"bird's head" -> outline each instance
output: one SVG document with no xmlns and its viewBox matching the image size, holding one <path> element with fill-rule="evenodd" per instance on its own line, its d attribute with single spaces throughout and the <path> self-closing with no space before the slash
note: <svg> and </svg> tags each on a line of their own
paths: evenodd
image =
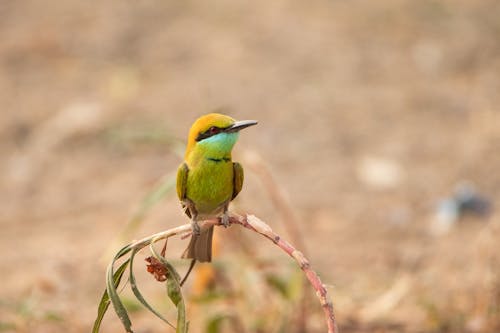
<svg viewBox="0 0 500 333">
<path fill-rule="evenodd" d="M 226 115 L 215 113 L 210 113 L 199 118 L 194 122 L 189 132 L 188 143 L 185 158 L 188 159 L 190 154 L 195 150 L 204 154 L 214 154 L 218 156 L 209 156 L 212 157 L 221 158 L 230 155 L 232 149 L 238 138 L 239 131 L 247 127 L 257 124 L 257 121 L 250 120 L 238 121 Z"/>
</svg>

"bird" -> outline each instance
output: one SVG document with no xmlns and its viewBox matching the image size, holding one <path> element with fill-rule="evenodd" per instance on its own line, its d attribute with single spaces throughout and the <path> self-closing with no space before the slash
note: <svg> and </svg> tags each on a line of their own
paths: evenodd
<svg viewBox="0 0 500 333">
<path fill-rule="evenodd" d="M 212 249 L 213 225 L 206 227 L 197 223 L 209 219 L 218 218 L 225 227 L 229 226 L 228 208 L 229 204 L 240 192 L 243 186 L 244 174 L 243 168 L 240 163 L 232 161 L 232 150 L 239 137 L 239 132 L 243 129 L 257 124 L 256 120 L 249 120 L 237 121 L 231 117 L 220 113 L 209 113 L 198 118 L 190 128 L 184 159 L 178 168 L 176 183 L 177 194 L 184 212 L 191 220 L 193 232 L 189 243 L 181 257 L 187 259 L 192 259 L 191 268 L 196 261 L 209 263 L 212 259 Z"/>
</svg>

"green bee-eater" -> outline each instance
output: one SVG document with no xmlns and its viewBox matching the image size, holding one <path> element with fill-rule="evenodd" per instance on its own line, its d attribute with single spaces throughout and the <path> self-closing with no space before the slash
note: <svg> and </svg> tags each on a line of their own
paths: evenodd
<svg viewBox="0 0 500 333">
<path fill-rule="evenodd" d="M 211 113 L 198 118 L 190 129 L 184 161 L 179 167 L 177 175 L 177 194 L 187 215 L 192 219 L 193 233 L 189 245 L 181 257 L 190 258 L 202 262 L 211 262 L 213 226 L 205 228 L 199 226 L 198 221 L 214 218 L 221 218 L 223 224 L 227 227 L 229 222 L 227 213 L 229 202 L 235 198 L 242 189 L 244 176 L 242 166 L 238 163 L 232 162 L 231 151 L 238 138 L 240 130 L 258 123 L 252 120 L 237 121 L 226 115 Z"/>
</svg>

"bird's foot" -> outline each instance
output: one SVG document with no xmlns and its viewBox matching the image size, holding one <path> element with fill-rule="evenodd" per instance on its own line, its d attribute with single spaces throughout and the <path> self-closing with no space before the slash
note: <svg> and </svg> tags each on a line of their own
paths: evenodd
<svg viewBox="0 0 500 333">
<path fill-rule="evenodd" d="M 230 223 L 229 221 L 229 217 L 227 213 L 224 213 L 221 218 L 221 222 L 222 224 L 225 228 L 229 227 Z"/>
<path fill-rule="evenodd" d="M 201 229 L 197 222 L 198 221 L 192 220 L 191 223 L 192 228 L 193 232 L 194 235 L 199 236 L 201 232 Z"/>
</svg>

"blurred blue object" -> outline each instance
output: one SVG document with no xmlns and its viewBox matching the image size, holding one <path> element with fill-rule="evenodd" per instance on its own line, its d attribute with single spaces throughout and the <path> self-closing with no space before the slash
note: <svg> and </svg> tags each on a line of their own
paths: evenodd
<svg viewBox="0 0 500 333">
<path fill-rule="evenodd" d="M 441 201 L 438 205 L 436 212 L 434 221 L 432 225 L 432 232 L 436 234 L 441 234 L 447 232 L 461 217 L 468 215 L 484 218 L 490 215 L 492 211 L 492 202 L 486 197 L 478 193 L 478 192 L 472 184 L 468 183 L 463 183 L 458 185 L 453 196 L 452 196 Z"/>
<path fill-rule="evenodd" d="M 473 185 L 469 184 L 461 184 L 456 188 L 454 199 L 457 205 L 458 209 L 459 216 L 463 215 L 468 214 L 476 215 L 482 217 L 486 217 L 490 215 L 492 210 L 492 201 L 478 193 L 475 189 Z"/>
</svg>

